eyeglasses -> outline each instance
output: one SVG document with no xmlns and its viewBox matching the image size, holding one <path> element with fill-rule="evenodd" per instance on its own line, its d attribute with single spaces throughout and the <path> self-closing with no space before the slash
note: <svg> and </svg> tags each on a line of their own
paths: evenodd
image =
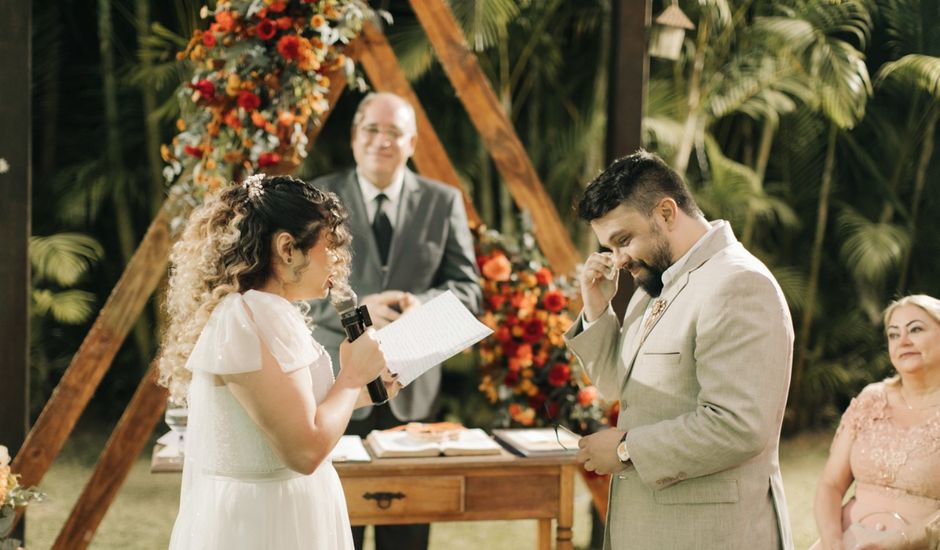
<svg viewBox="0 0 940 550">
<path fill-rule="evenodd" d="M 544 410 L 545 408 L 546 417 L 553 427 L 556 440 L 561 448 L 567 451 L 575 450 L 577 449 L 569 448 L 562 442 L 559 430 L 563 430 L 566 432 L 570 433 L 570 430 L 560 425 L 556 420 L 557 415 L 553 416 L 548 407 L 548 403 L 547 401 L 543 403 Z"/>
<path fill-rule="evenodd" d="M 380 135 L 380 134 L 391 141 L 397 141 L 405 136 L 405 132 L 395 127 L 388 127 L 382 128 L 375 124 L 371 124 L 362 126 L 357 129 L 359 133 L 365 140 L 369 141 Z"/>
</svg>

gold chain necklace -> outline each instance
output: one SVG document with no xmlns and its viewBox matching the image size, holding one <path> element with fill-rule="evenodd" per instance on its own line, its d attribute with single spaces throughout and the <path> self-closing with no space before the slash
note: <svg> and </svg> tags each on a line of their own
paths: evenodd
<svg viewBox="0 0 940 550">
<path fill-rule="evenodd" d="M 916 408 L 910 405 L 904 395 L 902 387 L 899 387 L 898 390 L 899 395 L 904 405 L 909 411 L 920 410 L 926 410 L 940 406 L 940 403 L 935 403 L 935 404 L 917 407 Z M 934 392 L 930 392 L 931 396 Z"/>
</svg>

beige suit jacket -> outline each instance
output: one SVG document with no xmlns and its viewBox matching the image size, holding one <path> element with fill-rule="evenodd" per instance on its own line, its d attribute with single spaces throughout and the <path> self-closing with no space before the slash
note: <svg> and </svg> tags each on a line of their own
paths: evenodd
<svg viewBox="0 0 940 550">
<path fill-rule="evenodd" d="M 654 308 L 645 324 L 643 318 L 651 297 L 638 288 L 624 316 L 623 329 L 610 311 L 585 331 L 580 318 L 567 334 L 568 344 L 604 397 L 622 402 L 617 428 L 627 431 L 626 442 L 632 465 L 612 478 L 605 548 L 638 550 L 689 549 L 789 549 L 793 548 L 778 458 L 778 443 L 790 378 L 793 338 L 792 320 L 782 292 L 769 270 L 736 240 L 728 222 L 719 221 L 660 293 L 665 306 Z"/>
</svg>

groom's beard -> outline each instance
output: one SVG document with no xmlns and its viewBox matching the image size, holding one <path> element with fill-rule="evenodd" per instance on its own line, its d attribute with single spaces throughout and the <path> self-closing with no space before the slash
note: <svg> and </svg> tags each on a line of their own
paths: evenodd
<svg viewBox="0 0 940 550">
<path fill-rule="evenodd" d="M 662 279 L 662 275 L 672 264 L 672 256 L 669 244 L 664 238 L 657 238 L 649 263 L 642 260 L 632 260 L 626 264 L 626 268 L 633 270 L 640 269 L 635 279 L 635 283 L 651 296 L 655 298 L 659 296 L 662 291 L 664 285 Z"/>
</svg>

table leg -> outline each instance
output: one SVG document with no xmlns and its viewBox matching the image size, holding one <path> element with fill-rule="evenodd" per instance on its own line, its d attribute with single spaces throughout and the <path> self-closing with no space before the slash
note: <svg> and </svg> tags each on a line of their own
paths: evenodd
<svg viewBox="0 0 940 550">
<path fill-rule="evenodd" d="M 574 487 L 575 465 L 566 465 L 561 467 L 560 477 L 559 506 L 559 513 L 556 531 L 556 546 L 557 550 L 572 550 L 573 500 L 574 502 Z"/>
<path fill-rule="evenodd" d="M 540 519 L 538 522 L 538 529 L 537 546 L 538 550 L 551 550 L 552 533 L 551 532 L 551 519 Z"/>
</svg>

